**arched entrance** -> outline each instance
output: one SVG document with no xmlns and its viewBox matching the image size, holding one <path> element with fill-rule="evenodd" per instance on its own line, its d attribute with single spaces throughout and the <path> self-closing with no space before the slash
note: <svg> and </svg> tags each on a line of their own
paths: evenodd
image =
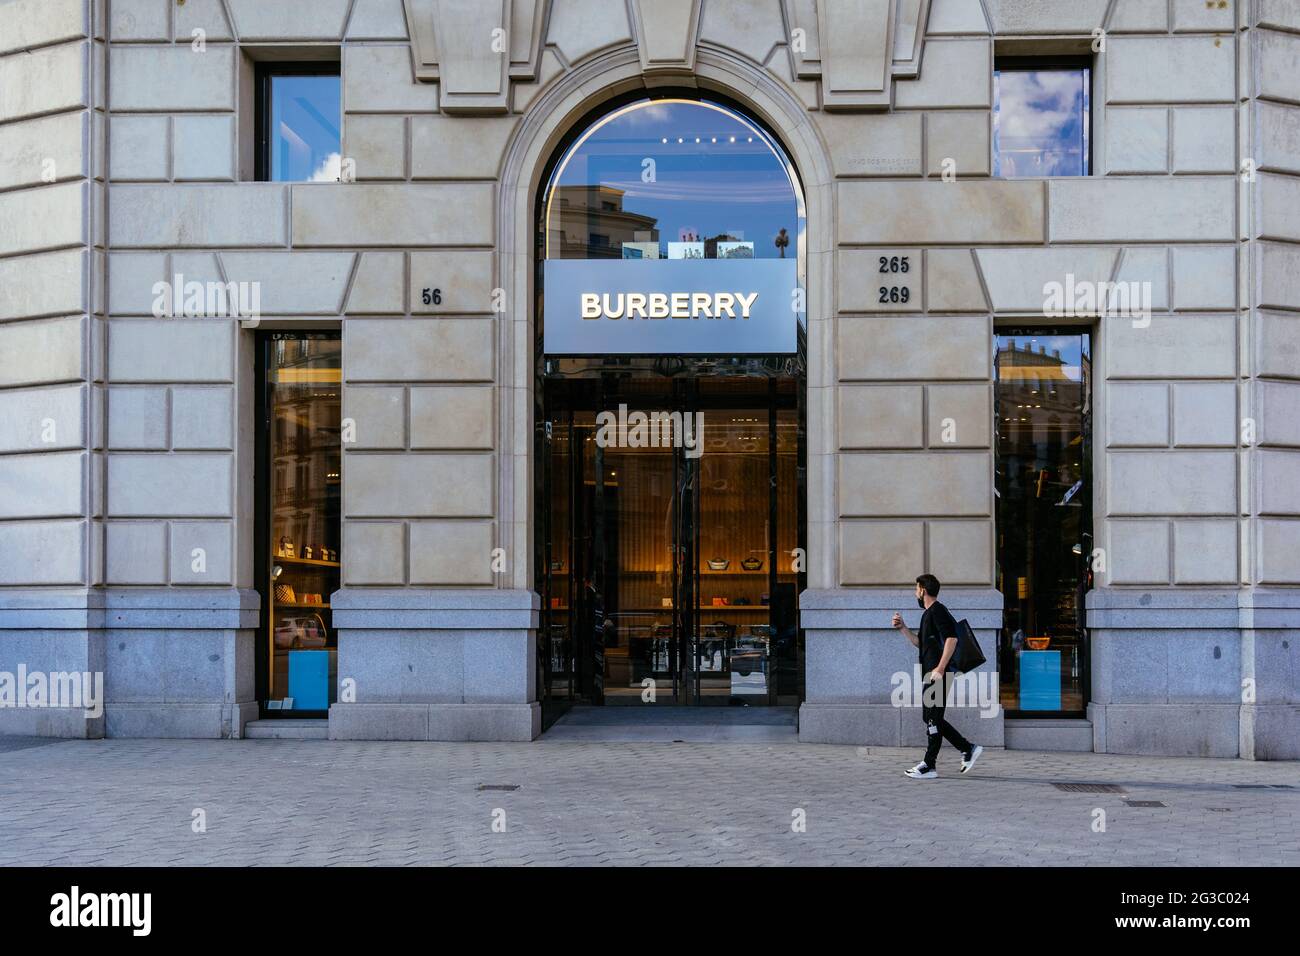
<svg viewBox="0 0 1300 956">
<path fill-rule="evenodd" d="M 806 582 L 804 405 L 807 336 L 805 314 L 806 214 L 801 183 L 783 147 L 760 122 L 720 98 L 659 94 L 607 105 L 578 124 L 552 160 L 537 205 L 535 585 L 542 598 L 537 683 L 545 714 L 574 702 L 605 704 L 795 706 L 802 698 L 803 660 L 796 601 Z"/>
</svg>

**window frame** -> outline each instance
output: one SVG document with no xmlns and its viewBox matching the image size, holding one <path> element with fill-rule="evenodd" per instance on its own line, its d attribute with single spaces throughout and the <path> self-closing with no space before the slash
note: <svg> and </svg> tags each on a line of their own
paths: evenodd
<svg viewBox="0 0 1300 956">
<path fill-rule="evenodd" d="M 340 60 L 314 60 L 310 61 L 260 61 L 255 63 L 254 88 L 255 113 L 254 124 L 254 182 L 274 182 L 270 178 L 271 165 L 269 157 L 272 85 L 274 78 L 281 76 L 338 76 L 340 81 L 340 154 L 342 150 L 342 73 Z M 292 182 L 287 179 L 279 182 Z"/>
<path fill-rule="evenodd" d="M 1097 80 L 1096 55 L 1091 53 L 1067 54 L 1043 54 L 995 53 L 993 60 L 993 93 L 997 91 L 997 75 L 1002 71 L 1025 72 L 1040 70 L 1068 70 L 1087 69 L 1088 108 L 1085 113 L 1087 173 L 1075 176 L 1020 177 L 1007 177 L 999 174 L 997 167 L 996 132 L 999 112 L 996 95 L 990 107 L 990 178 L 1002 180 L 1021 179 L 1080 179 L 1096 177 L 1095 145 L 1097 125 L 1095 121 L 1096 87 Z"/>
</svg>

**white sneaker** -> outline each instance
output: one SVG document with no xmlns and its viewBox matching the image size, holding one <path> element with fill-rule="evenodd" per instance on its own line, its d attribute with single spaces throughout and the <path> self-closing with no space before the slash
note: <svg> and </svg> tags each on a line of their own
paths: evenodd
<svg viewBox="0 0 1300 956">
<path fill-rule="evenodd" d="M 914 767 L 905 771 L 905 776 L 914 779 L 934 779 L 938 778 L 937 770 L 929 768 L 923 761 Z"/>
<path fill-rule="evenodd" d="M 974 745 L 968 756 L 964 756 L 961 765 L 960 772 L 964 774 L 971 770 L 982 753 L 984 748 L 979 745 Z"/>
</svg>

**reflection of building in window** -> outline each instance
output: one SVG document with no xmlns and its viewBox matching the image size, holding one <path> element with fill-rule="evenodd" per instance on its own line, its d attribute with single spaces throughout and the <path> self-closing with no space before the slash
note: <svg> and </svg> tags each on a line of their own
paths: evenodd
<svg viewBox="0 0 1300 956">
<path fill-rule="evenodd" d="M 561 258 L 622 258 L 624 243 L 651 242 L 657 244 L 659 237 L 655 218 L 628 212 L 623 209 L 624 190 L 602 186 L 561 186 L 556 189 L 552 207 L 553 225 L 558 224 Z"/>
</svg>

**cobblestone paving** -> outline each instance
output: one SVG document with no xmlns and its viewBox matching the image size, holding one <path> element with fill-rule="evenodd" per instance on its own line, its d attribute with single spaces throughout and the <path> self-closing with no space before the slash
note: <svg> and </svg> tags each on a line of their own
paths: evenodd
<svg viewBox="0 0 1300 956">
<path fill-rule="evenodd" d="M 919 757 L 914 750 L 787 744 L 558 743 L 478 744 L 253 740 L 231 741 L 102 740 L 0 747 L 0 865 L 490 864 L 567 865 L 760 864 L 1300 865 L 1300 764 L 989 750 L 972 776 L 958 776 L 956 755 L 943 753 L 938 781 L 911 781 L 900 774 Z M 1062 792 L 1052 782 L 1118 784 L 1125 794 Z M 207 832 L 192 832 L 193 810 L 205 810 Z M 1105 810 L 1106 832 L 1093 832 L 1095 808 Z M 806 833 L 791 829 L 797 808 L 806 812 Z M 1165 807 L 1131 807 L 1125 800 L 1161 801 Z M 518 790 L 479 790 L 482 786 L 518 785 Z"/>
</svg>

